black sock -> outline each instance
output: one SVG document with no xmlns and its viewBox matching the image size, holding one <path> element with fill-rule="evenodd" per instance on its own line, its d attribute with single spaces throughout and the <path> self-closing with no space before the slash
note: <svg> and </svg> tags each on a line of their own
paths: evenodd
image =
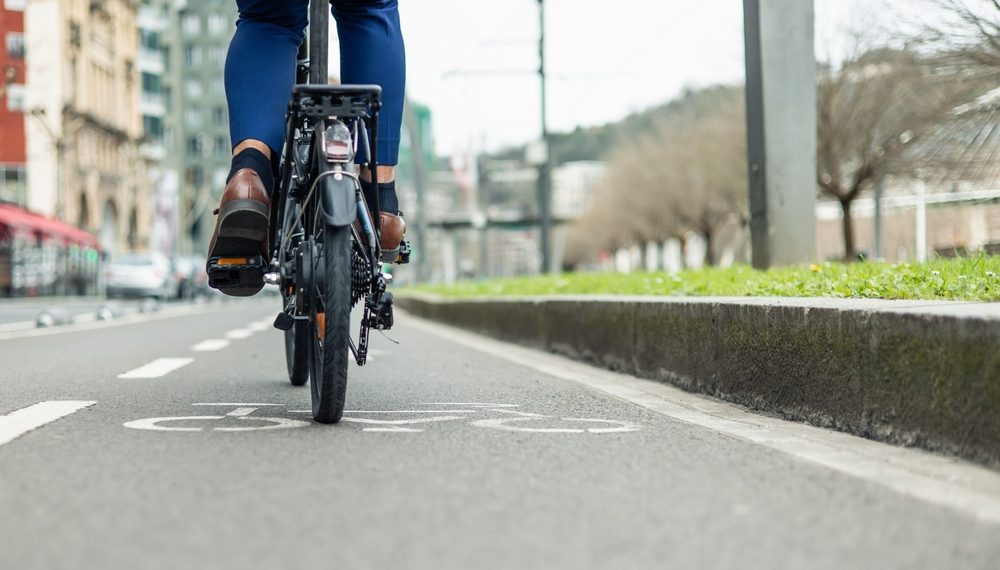
<svg viewBox="0 0 1000 570">
<path fill-rule="evenodd" d="M 391 182 L 380 182 L 378 185 L 378 194 L 380 211 L 395 214 L 399 213 L 399 204 L 395 184 L 395 180 Z M 374 186 L 372 182 L 367 182 L 362 180 L 361 183 L 363 191 L 369 202 L 369 208 L 373 209 L 372 198 L 374 194 Z"/>
<path fill-rule="evenodd" d="M 249 168 L 256 172 L 261 179 L 263 183 L 266 193 L 270 197 L 272 193 L 274 182 L 274 178 L 272 161 L 262 152 L 254 148 L 246 148 L 233 157 L 231 169 L 227 179 L 227 184 L 237 171 L 245 168 Z"/>
</svg>

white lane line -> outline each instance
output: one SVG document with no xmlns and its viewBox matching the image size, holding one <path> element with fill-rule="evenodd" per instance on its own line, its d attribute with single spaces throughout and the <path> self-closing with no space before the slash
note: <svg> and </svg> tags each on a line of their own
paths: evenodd
<svg viewBox="0 0 1000 570">
<path fill-rule="evenodd" d="M 407 325 L 450 341 L 554 377 L 578 383 L 613 397 L 679 420 L 769 448 L 836 471 L 886 487 L 906 496 L 959 511 L 985 522 L 1000 524 L 1000 473 L 966 462 L 916 449 L 893 446 L 830 430 L 754 414 L 739 406 L 683 391 L 673 386 L 600 369 L 551 354 L 502 342 L 407 315 Z"/>
<path fill-rule="evenodd" d="M 200 352 L 213 351 L 217 351 L 227 347 L 230 343 L 230 341 L 225 339 L 208 339 L 197 344 L 191 347 L 192 351 Z"/>
<path fill-rule="evenodd" d="M 272 326 L 271 322 L 256 321 L 249 324 L 244 328 L 252 332 L 261 332 L 266 330 Z"/>
<path fill-rule="evenodd" d="M 52 422 L 96 403 L 92 401 L 46 401 L 0 416 L 0 445 L 6 444 L 27 432 Z"/>
<path fill-rule="evenodd" d="M 257 408 L 253 407 L 240 407 L 226 414 L 226 416 L 233 417 L 244 417 L 249 415 L 253 413 Z"/>
<path fill-rule="evenodd" d="M 228 332 L 224 335 L 228 339 L 235 340 L 239 340 L 249 338 L 253 333 L 253 331 L 245 328 L 241 329 L 235 329 Z"/>
<path fill-rule="evenodd" d="M 192 362 L 194 358 L 159 358 L 142 366 L 118 375 L 119 379 L 144 379 L 159 378 Z"/>
<path fill-rule="evenodd" d="M 275 406 L 280 406 L 284 404 L 268 403 L 193 403 L 192 406 L 216 406 L 239 407 L 252 407 Z"/>
</svg>

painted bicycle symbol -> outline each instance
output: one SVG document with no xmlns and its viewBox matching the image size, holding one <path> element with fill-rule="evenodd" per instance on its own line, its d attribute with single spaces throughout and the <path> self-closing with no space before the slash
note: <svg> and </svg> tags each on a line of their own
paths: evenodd
<svg viewBox="0 0 1000 570">
<path fill-rule="evenodd" d="M 542 434 L 605 434 L 634 432 L 642 428 L 637 424 L 619 420 L 595 418 L 565 417 L 522 411 L 517 404 L 442 402 L 428 402 L 423 409 L 389 410 L 346 410 L 341 422 L 360 427 L 363 432 L 388 433 L 422 433 L 432 424 L 464 421 L 472 427 L 514 432 Z M 246 432 L 310 427 L 310 422 L 271 415 L 253 415 L 260 407 L 277 408 L 279 404 L 197 403 L 193 406 L 208 407 L 235 408 L 222 415 L 199 415 L 146 418 L 123 423 L 124 427 L 135 429 L 171 432 Z M 308 414 L 310 410 L 288 410 L 288 414 Z"/>
</svg>

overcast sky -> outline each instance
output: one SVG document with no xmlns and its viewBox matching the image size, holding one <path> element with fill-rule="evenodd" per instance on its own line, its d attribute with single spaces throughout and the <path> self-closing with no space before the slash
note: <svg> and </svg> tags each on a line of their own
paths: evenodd
<svg viewBox="0 0 1000 570">
<path fill-rule="evenodd" d="M 742 0 L 546 0 L 549 85 L 549 122 L 554 131 L 570 130 L 576 126 L 605 123 L 672 98 L 686 86 L 701 86 L 719 82 L 739 82 L 744 78 Z M 408 58 L 408 87 L 411 97 L 432 107 L 438 153 L 467 152 L 475 147 L 493 148 L 537 138 L 540 130 L 538 79 L 532 71 L 537 68 L 537 0 L 400 0 L 400 6 Z M 860 10 L 879 12 L 886 0 L 816 0 L 817 40 L 822 52 L 837 41 L 837 30 Z"/>
</svg>

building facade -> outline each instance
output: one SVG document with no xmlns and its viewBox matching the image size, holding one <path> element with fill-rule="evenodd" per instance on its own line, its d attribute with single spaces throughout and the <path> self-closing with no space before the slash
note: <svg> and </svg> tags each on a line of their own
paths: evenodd
<svg viewBox="0 0 1000 570">
<path fill-rule="evenodd" d="M 152 189 L 147 177 L 146 162 L 138 151 L 144 135 L 140 107 L 139 38 L 136 2 L 129 0 L 31 0 L 25 7 L 25 32 L 27 53 L 26 126 L 29 208 L 58 218 L 98 235 L 103 249 L 109 253 L 148 248 L 152 222 Z"/>
<path fill-rule="evenodd" d="M 0 158 L 0 201 L 24 206 L 27 200 L 26 157 L 24 138 L 25 78 L 25 42 L 23 22 L 23 12 L 26 0 L 0 0 L 0 75 Z"/>
<path fill-rule="evenodd" d="M 178 198 L 178 250 L 183 253 L 204 254 L 214 226 L 213 210 L 217 207 L 231 163 L 231 143 L 229 139 L 227 108 L 224 83 L 225 60 L 237 16 L 236 3 L 228 0 L 176 0 L 172 3 L 171 28 L 163 40 L 168 56 L 164 87 L 167 99 L 167 118 L 164 129 L 169 185 L 176 191 Z"/>
</svg>

